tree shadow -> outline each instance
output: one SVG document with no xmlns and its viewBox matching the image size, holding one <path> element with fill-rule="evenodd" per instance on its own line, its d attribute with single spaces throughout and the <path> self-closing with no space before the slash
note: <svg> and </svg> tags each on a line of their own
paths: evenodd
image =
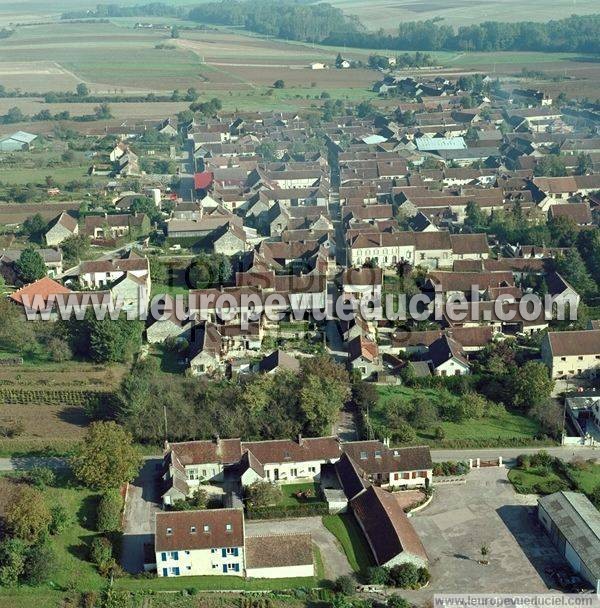
<svg viewBox="0 0 600 608">
<path fill-rule="evenodd" d="M 97 523 L 97 508 L 100 496 L 96 495 L 90 495 L 84 498 L 77 512 L 77 519 L 80 526 L 86 530 L 95 531 Z"/>
</svg>

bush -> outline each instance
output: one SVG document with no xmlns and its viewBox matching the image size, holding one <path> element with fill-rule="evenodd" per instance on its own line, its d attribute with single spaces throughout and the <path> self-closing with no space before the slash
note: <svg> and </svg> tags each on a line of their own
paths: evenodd
<svg viewBox="0 0 600 608">
<path fill-rule="evenodd" d="M 334 587 L 335 591 L 342 594 L 347 596 L 355 594 L 355 584 L 354 580 L 351 576 L 347 575 L 343 575 L 338 577 L 335 582 Z"/>
<path fill-rule="evenodd" d="M 56 553 L 51 543 L 47 540 L 35 544 L 31 546 L 27 554 L 23 574 L 23 581 L 30 585 L 39 585 L 45 583 L 52 577 L 56 570 Z"/>
<path fill-rule="evenodd" d="M 386 605 L 387 608 L 410 608 L 411 604 L 407 600 L 396 594 L 394 594 L 388 598 Z"/>
<path fill-rule="evenodd" d="M 279 486 L 269 482 L 265 482 L 257 481 L 250 485 L 247 490 L 247 494 L 248 500 L 253 507 L 265 507 L 278 504 L 282 500 L 283 496 L 282 490 Z"/>
<path fill-rule="evenodd" d="M 301 517 L 305 517 L 320 516 L 329 514 L 328 505 L 325 503 L 304 503 L 295 505 L 282 505 L 263 507 L 247 507 L 246 514 L 247 519 L 263 520 L 270 519 L 281 519 Z"/>
<path fill-rule="evenodd" d="M 121 514 L 123 503 L 121 496 L 118 490 L 111 490 L 102 495 L 99 501 L 97 511 L 97 522 L 96 529 L 100 532 L 113 532 L 121 530 Z"/>
<path fill-rule="evenodd" d="M 404 563 L 393 566 L 390 570 L 390 582 L 397 587 L 407 589 L 416 589 L 419 585 L 419 570 L 416 565 L 409 562 Z"/>
<path fill-rule="evenodd" d="M 420 587 L 422 587 L 429 583 L 431 576 L 429 570 L 425 567 L 421 567 L 419 568 L 418 569 L 418 583 Z"/>
<path fill-rule="evenodd" d="M 568 484 L 564 481 L 560 479 L 547 479 L 542 481 L 541 481 L 534 484 L 532 489 L 536 493 L 544 495 L 551 494 L 559 491 L 563 491 L 569 489 Z"/>
<path fill-rule="evenodd" d="M 47 467 L 36 466 L 29 470 L 27 474 L 27 480 L 36 487 L 42 489 L 48 486 L 52 486 L 55 482 L 56 477 L 54 472 L 51 468 Z"/>
<path fill-rule="evenodd" d="M 367 572 L 367 580 L 369 584 L 376 585 L 387 585 L 389 580 L 389 573 L 388 569 L 382 566 L 375 566 L 369 568 Z"/>
<path fill-rule="evenodd" d="M 90 561 L 96 565 L 100 573 L 105 577 L 115 565 L 115 561 L 113 557 L 113 546 L 109 539 L 103 536 L 97 536 L 92 541 L 90 548 Z"/>
<path fill-rule="evenodd" d="M 525 454 L 522 454 L 517 457 L 517 467 L 521 469 L 526 470 L 530 468 L 531 464 L 531 459 L 529 455 Z"/>
<path fill-rule="evenodd" d="M 61 504 L 56 504 L 51 507 L 51 522 L 49 526 L 49 532 L 52 536 L 60 533 L 64 531 L 68 526 L 70 522 L 70 518 L 67 510 Z"/>
</svg>

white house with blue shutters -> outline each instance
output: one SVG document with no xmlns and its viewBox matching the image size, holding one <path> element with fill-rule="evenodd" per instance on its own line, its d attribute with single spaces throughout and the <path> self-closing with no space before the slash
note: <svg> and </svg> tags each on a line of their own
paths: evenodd
<svg viewBox="0 0 600 608">
<path fill-rule="evenodd" d="M 155 531 L 155 547 L 157 574 L 161 577 L 205 575 L 232 575 L 243 576 L 245 572 L 244 531 L 243 511 L 239 509 L 210 509 L 201 511 L 161 512 L 156 514 Z"/>
</svg>

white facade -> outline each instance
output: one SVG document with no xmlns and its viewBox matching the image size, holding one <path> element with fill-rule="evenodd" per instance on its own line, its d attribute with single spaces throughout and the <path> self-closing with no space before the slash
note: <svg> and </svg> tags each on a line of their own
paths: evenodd
<svg viewBox="0 0 600 608">
<path fill-rule="evenodd" d="M 244 576 L 244 547 L 217 547 L 202 550 L 187 550 L 156 552 L 157 576 L 162 577 L 209 575 L 227 575 Z"/>
</svg>

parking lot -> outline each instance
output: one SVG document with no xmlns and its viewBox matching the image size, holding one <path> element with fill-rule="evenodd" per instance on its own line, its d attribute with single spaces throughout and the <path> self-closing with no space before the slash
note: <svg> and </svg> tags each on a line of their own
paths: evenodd
<svg viewBox="0 0 600 608">
<path fill-rule="evenodd" d="M 420 536 L 429 556 L 432 581 L 428 589 L 415 593 L 414 600 L 435 592 L 459 593 L 464 592 L 547 592 L 552 582 L 545 570 L 564 563 L 543 530 L 537 523 L 535 513 L 536 497 L 516 494 L 507 478 L 507 469 L 495 468 L 473 469 L 464 484 L 437 486 L 432 503 L 410 519 Z M 488 565 L 480 564 L 482 545 L 489 547 Z"/>
</svg>

